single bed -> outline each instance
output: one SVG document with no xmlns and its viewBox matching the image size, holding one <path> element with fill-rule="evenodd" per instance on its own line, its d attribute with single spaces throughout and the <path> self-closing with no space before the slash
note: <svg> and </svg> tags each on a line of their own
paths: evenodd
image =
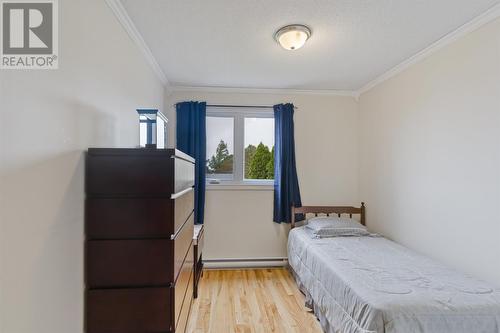
<svg viewBox="0 0 500 333">
<path fill-rule="evenodd" d="M 340 237 L 313 239 L 307 229 L 303 226 L 291 229 L 288 242 L 289 265 L 301 290 L 305 293 L 308 304 L 313 309 L 326 333 L 368 333 L 395 332 L 400 333 L 421 332 L 452 333 L 500 332 L 500 290 L 488 284 L 445 267 L 441 264 L 380 236 L 348 237 Z M 353 214 L 361 214 L 364 223 L 364 205 L 360 208 L 348 207 L 303 207 L 295 209 L 294 213 Z"/>
</svg>

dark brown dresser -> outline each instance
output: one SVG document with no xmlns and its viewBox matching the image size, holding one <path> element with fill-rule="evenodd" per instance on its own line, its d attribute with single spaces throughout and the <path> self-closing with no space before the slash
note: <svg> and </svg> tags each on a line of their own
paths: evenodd
<svg viewBox="0 0 500 333">
<path fill-rule="evenodd" d="M 178 150 L 170 149 L 114 149 L 96 148 L 89 149 L 86 157 L 85 184 L 86 195 L 85 208 L 85 284 L 85 332 L 90 333 L 106 333 L 185 332 L 193 296 L 194 278 L 193 270 L 194 256 L 192 243 L 194 222 L 194 159 Z"/>
</svg>

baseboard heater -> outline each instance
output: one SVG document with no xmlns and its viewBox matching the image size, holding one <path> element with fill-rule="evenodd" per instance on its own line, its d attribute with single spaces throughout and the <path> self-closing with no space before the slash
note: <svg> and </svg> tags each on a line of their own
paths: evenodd
<svg viewBox="0 0 500 333">
<path fill-rule="evenodd" d="M 208 259 L 203 260 L 205 268 L 209 269 L 232 268 L 248 268 L 271 267 L 282 267 L 288 265 L 288 259 L 285 257 L 278 257 L 276 258 L 230 258 Z"/>
</svg>

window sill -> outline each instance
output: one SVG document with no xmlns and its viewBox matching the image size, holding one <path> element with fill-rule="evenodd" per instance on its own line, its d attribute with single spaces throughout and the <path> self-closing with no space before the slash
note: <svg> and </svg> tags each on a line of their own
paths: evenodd
<svg viewBox="0 0 500 333">
<path fill-rule="evenodd" d="M 252 182 L 244 183 L 236 183 L 224 182 L 226 183 L 214 184 L 206 184 L 206 190 L 211 191 L 229 191 L 233 190 L 242 191 L 240 190 L 249 191 L 274 191 L 274 185 L 269 183 L 260 183 L 262 184 Z"/>
</svg>

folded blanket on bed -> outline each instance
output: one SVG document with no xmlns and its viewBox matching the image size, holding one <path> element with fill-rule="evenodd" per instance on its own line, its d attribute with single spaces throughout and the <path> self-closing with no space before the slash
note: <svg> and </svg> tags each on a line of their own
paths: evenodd
<svg viewBox="0 0 500 333">
<path fill-rule="evenodd" d="M 316 217 L 308 220 L 305 226 L 311 233 L 313 237 L 318 238 L 322 238 L 342 236 L 365 236 L 370 235 L 365 226 L 364 226 L 357 221 L 353 219 L 349 218 L 337 217 Z"/>
</svg>

